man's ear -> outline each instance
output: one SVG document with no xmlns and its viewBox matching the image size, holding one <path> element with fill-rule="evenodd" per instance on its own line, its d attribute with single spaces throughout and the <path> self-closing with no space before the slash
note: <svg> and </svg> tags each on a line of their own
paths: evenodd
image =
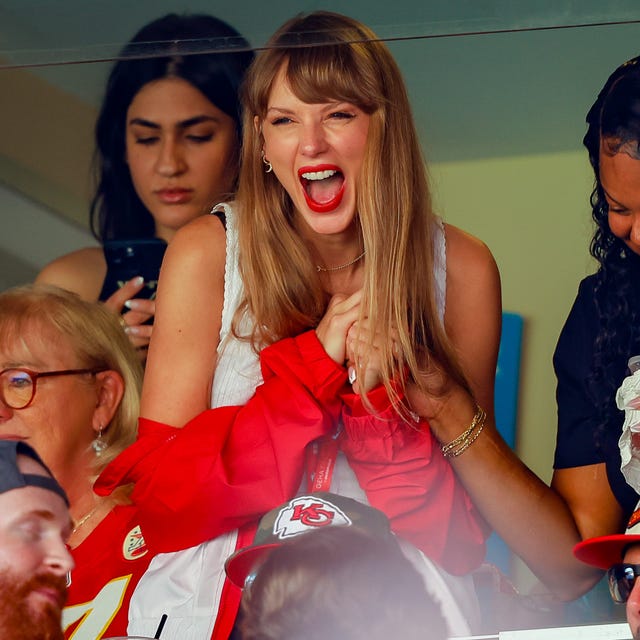
<svg viewBox="0 0 640 640">
<path fill-rule="evenodd" d="M 118 372 L 112 370 L 96 373 L 97 391 L 97 401 L 92 424 L 93 428 L 97 433 L 107 429 L 115 414 L 122 400 L 124 392 L 124 381 L 122 377 Z"/>
</svg>

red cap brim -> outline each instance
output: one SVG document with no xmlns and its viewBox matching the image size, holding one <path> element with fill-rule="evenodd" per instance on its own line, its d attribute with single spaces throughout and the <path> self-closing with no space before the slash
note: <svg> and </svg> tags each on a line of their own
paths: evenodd
<svg viewBox="0 0 640 640">
<path fill-rule="evenodd" d="M 282 545 L 278 543 L 272 543 L 251 547 L 247 547 L 238 551 L 228 558 L 225 563 L 225 569 L 227 576 L 232 583 L 242 589 L 244 587 L 246 579 L 270 551 Z"/>
<path fill-rule="evenodd" d="M 599 568 L 607 570 L 613 565 L 623 561 L 623 552 L 626 547 L 631 544 L 640 543 L 640 535 L 618 534 L 605 536 L 588 539 L 581 542 L 575 546 L 573 551 L 576 558 L 586 563 Z"/>
</svg>

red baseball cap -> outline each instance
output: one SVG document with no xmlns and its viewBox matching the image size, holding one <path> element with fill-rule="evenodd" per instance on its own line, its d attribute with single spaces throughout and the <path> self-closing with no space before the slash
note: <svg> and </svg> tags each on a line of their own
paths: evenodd
<svg viewBox="0 0 640 640">
<path fill-rule="evenodd" d="M 640 543 L 640 501 L 629 521 L 625 533 L 596 537 L 582 541 L 575 546 L 573 551 L 576 558 L 590 565 L 607 570 L 613 565 L 622 562 L 625 549 L 630 545 Z"/>
</svg>

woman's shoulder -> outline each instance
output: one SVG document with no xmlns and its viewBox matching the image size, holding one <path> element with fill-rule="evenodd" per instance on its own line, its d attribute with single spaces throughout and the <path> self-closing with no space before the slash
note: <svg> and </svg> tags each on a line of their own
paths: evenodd
<svg viewBox="0 0 640 640">
<path fill-rule="evenodd" d="M 220 246 L 224 247 L 226 240 L 225 228 L 221 219 L 215 215 L 203 215 L 191 221 L 179 229 L 169 245 L 169 250 L 173 253 L 200 251 L 207 253 L 211 252 L 212 247 Z"/>
<path fill-rule="evenodd" d="M 598 273 L 594 273 L 584 277 L 579 283 L 577 297 L 580 298 L 588 298 L 590 299 L 595 298 L 595 293 L 598 282 Z"/>
<path fill-rule="evenodd" d="M 42 269 L 36 278 L 36 283 L 43 283 L 55 285 L 74 292 L 89 301 L 97 301 L 106 275 L 106 263 L 102 247 L 87 247 L 72 252 L 59 257 L 51 262 Z"/>
<path fill-rule="evenodd" d="M 176 282 L 182 282 L 181 287 L 185 285 L 185 279 L 193 279 L 206 282 L 218 278 L 220 274 L 224 274 L 226 251 L 226 235 L 224 226 L 218 217 L 211 215 L 205 215 L 197 218 L 180 228 L 169 243 L 163 262 L 160 279 L 166 282 L 177 278 Z"/>
<path fill-rule="evenodd" d="M 453 225 L 445 223 L 444 228 L 446 240 L 447 264 L 447 276 L 454 276 L 473 272 L 486 277 L 498 277 L 498 268 L 492 253 L 489 248 L 483 241 L 469 233 Z"/>
</svg>

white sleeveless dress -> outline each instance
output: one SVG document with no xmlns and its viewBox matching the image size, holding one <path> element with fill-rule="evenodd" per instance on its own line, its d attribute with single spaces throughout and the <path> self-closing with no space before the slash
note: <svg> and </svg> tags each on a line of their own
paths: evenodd
<svg viewBox="0 0 640 640">
<path fill-rule="evenodd" d="M 134 594 L 130 610 L 135 612 L 128 628 L 129 634 L 152 635 L 162 614 L 167 612 L 168 618 L 162 636 L 164 640 L 207 640 L 211 634 L 224 581 L 224 560 L 235 551 L 236 532 L 232 532 L 182 552 L 157 555 Z M 237 340 L 231 332 L 232 319 L 243 295 L 243 285 L 239 270 L 237 229 L 233 208 L 227 204 L 216 206 L 226 217 L 226 252 L 224 298 L 217 364 L 211 394 L 211 407 L 246 404 L 262 381 L 258 357 L 248 342 Z M 427 588 L 440 603 L 448 623 L 451 636 L 468 636 L 479 621 L 479 608 L 471 576 L 451 576 L 412 545 L 400 540 L 403 549 L 424 577 Z M 436 301 L 441 321 L 444 317 L 446 286 L 446 244 L 443 224 L 438 218 L 434 244 Z M 339 455 L 332 478 L 331 491 L 368 504 L 366 496 L 344 456 Z M 249 319 L 245 319 L 240 330 L 249 328 Z"/>
</svg>

